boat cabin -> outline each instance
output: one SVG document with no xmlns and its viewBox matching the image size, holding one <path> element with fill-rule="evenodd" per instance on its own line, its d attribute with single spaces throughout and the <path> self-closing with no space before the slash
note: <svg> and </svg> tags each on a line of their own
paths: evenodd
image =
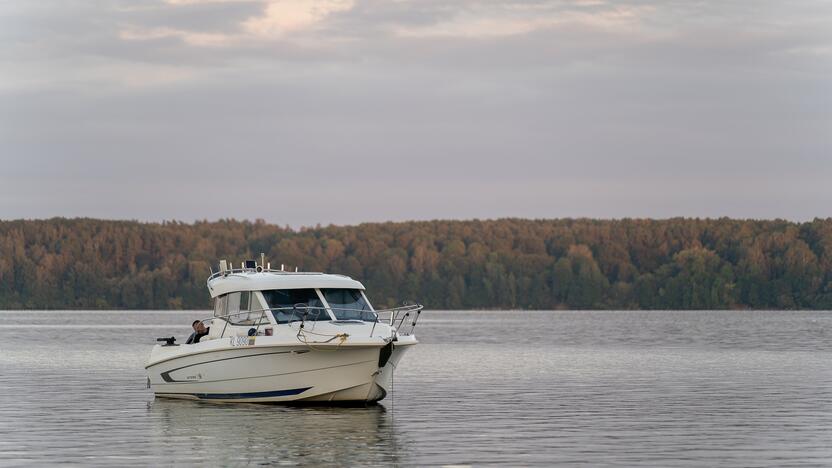
<svg viewBox="0 0 832 468">
<path fill-rule="evenodd" d="M 272 326 L 298 321 L 309 322 L 327 321 L 337 323 L 376 322 L 378 317 L 364 292 L 365 288 L 361 283 L 343 275 L 317 273 L 277 271 L 259 268 L 228 270 L 213 274 L 208 280 L 208 287 L 214 302 L 214 312 L 209 335 L 202 339 L 209 339 L 227 336 L 240 336 L 243 332 L 251 334 L 252 326 L 255 334 L 271 334 Z"/>
</svg>

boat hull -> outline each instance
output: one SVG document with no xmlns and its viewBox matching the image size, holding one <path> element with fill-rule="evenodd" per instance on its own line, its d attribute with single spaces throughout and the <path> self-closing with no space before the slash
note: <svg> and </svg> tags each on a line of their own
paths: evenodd
<svg viewBox="0 0 832 468">
<path fill-rule="evenodd" d="M 396 345 L 385 359 L 381 346 L 330 348 L 326 347 L 292 346 L 229 348 L 185 355 L 160 361 L 147 367 L 150 387 L 157 397 L 228 402 L 272 403 L 277 402 L 373 402 L 383 399 L 391 389 L 393 371 L 408 344 L 402 343 L 400 347 Z"/>
</svg>

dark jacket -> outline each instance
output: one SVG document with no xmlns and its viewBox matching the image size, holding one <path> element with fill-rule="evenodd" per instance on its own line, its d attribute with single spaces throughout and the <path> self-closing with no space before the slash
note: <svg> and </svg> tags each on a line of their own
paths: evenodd
<svg viewBox="0 0 832 468">
<path fill-rule="evenodd" d="M 204 333 L 200 333 L 194 332 L 191 334 L 186 342 L 186 344 L 191 344 L 198 343 L 202 337 L 208 335 L 210 331 L 210 327 L 208 327 Z"/>
</svg>

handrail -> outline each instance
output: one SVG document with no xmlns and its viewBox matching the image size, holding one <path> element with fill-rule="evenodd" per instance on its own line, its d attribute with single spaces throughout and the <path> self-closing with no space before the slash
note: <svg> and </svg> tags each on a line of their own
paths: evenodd
<svg viewBox="0 0 832 468">
<path fill-rule="evenodd" d="M 257 332 L 261 326 L 272 323 L 268 319 L 264 322 L 267 312 L 291 312 L 286 322 L 278 321 L 278 325 L 284 323 L 288 324 L 299 320 L 305 322 L 311 311 L 315 314 L 314 318 L 315 322 L 322 312 L 337 311 L 368 313 L 372 314 L 372 322 L 379 323 L 380 314 L 390 314 L 388 321 L 389 325 L 393 326 L 396 320 L 400 320 L 397 329 L 401 329 L 405 319 L 413 314 L 413 320 L 408 324 L 410 333 L 415 327 L 419 315 L 423 308 L 419 303 L 392 308 L 376 310 L 359 310 L 351 308 L 345 308 L 314 306 L 310 306 L 303 304 L 297 304 L 290 307 L 281 307 L 265 308 L 238 312 L 216 316 L 211 316 L 199 321 L 203 322 L 217 318 L 226 322 L 219 337 L 224 337 L 224 333 L 231 321 L 231 317 L 260 313 L 255 322 L 247 325 L 256 326 Z M 272 314 L 273 318 L 277 321 L 276 317 Z"/>
<path fill-rule="evenodd" d="M 233 274 L 246 273 L 270 273 L 286 275 L 320 275 L 326 273 L 320 272 L 311 272 L 289 271 L 266 268 L 259 268 L 259 272 L 257 268 L 243 268 L 227 269 L 224 271 L 220 271 L 214 272 L 208 277 L 207 282 L 209 282 L 215 278 L 228 276 Z M 339 274 L 329 274 L 333 276 L 339 276 L 349 278 L 348 276 Z"/>
</svg>

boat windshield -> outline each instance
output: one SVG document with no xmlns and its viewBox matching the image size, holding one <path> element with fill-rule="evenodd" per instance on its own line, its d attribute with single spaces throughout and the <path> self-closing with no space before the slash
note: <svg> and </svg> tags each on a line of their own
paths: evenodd
<svg viewBox="0 0 832 468">
<path fill-rule="evenodd" d="M 312 321 L 327 321 L 331 319 L 326 310 L 315 289 L 290 289 L 286 290 L 266 290 L 262 291 L 270 309 L 282 309 L 271 311 L 277 323 L 286 323 L 299 320 Z M 296 305 L 299 308 L 293 310 Z"/>
<path fill-rule="evenodd" d="M 352 320 L 375 321 L 377 317 L 370 307 L 361 291 L 356 289 L 327 288 L 321 290 L 333 313 L 338 320 Z"/>
</svg>

